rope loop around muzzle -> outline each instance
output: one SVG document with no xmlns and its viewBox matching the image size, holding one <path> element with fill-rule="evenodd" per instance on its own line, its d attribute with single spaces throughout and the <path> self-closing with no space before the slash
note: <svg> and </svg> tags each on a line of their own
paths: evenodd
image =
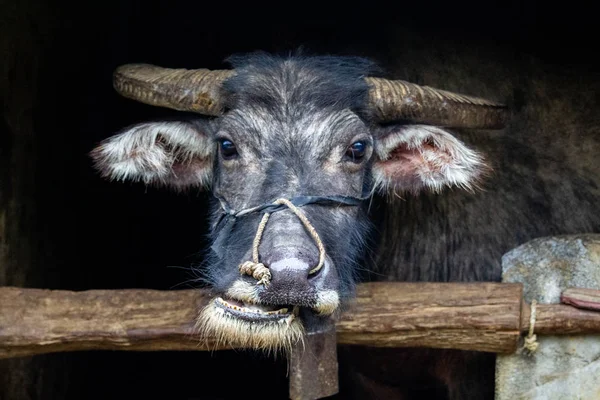
<svg viewBox="0 0 600 400">
<path fill-rule="evenodd" d="M 253 242 L 252 251 L 252 261 L 247 261 L 239 265 L 240 273 L 250 275 L 257 279 L 259 284 L 263 284 L 266 286 L 270 283 L 271 275 L 269 269 L 263 264 L 259 262 L 259 249 L 262 236 L 268 222 L 271 213 L 267 212 L 263 216 L 260 222 Z M 316 244 L 319 252 L 319 261 L 316 267 L 309 271 L 309 275 L 316 273 L 323 267 L 326 253 L 324 246 L 316 230 L 303 212 L 287 199 L 283 198 L 279 198 L 272 204 L 277 205 L 285 205 L 298 217 L 312 237 Z"/>
<path fill-rule="evenodd" d="M 280 198 L 271 203 L 267 203 L 254 207 L 244 209 L 236 212 L 228 206 L 225 200 L 216 195 L 224 212 L 215 225 L 215 229 L 218 233 L 217 237 L 212 246 L 213 250 L 219 256 L 223 256 L 223 251 L 226 247 L 225 242 L 237 219 L 258 212 L 263 212 L 264 214 L 258 226 L 252 245 L 252 260 L 241 263 L 238 267 L 240 274 L 249 275 L 258 280 L 258 284 L 268 285 L 272 277 L 269 268 L 260 262 L 259 251 L 262 237 L 270 216 L 274 212 L 288 209 L 294 213 L 303 224 L 315 242 L 319 252 L 319 263 L 309 271 L 309 275 L 315 274 L 322 268 L 325 262 L 326 252 L 325 247 L 319 235 L 305 214 L 299 207 L 311 204 L 322 205 L 353 206 L 359 206 L 367 197 L 361 198 L 335 195 L 331 196 L 297 196 L 290 199 Z"/>
</svg>

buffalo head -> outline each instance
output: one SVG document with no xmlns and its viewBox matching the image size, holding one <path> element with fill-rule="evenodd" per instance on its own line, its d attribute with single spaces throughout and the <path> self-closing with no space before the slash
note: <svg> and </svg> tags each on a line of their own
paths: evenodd
<svg viewBox="0 0 600 400">
<path fill-rule="evenodd" d="M 350 295 L 369 231 L 368 198 L 375 193 L 416 192 L 454 186 L 469 189 L 476 185 L 486 168 L 483 158 L 443 128 L 499 128 L 505 120 L 504 108 L 495 102 L 376 76 L 375 67 L 367 60 L 349 57 L 279 57 L 255 54 L 230 58 L 232 70 L 171 69 L 142 64 L 124 65 L 114 72 L 114 86 L 121 95 L 144 103 L 194 113 L 197 117 L 171 121 L 145 122 L 129 127 L 102 142 L 92 153 L 97 169 L 108 179 L 137 181 L 178 190 L 194 187 L 211 191 L 214 196 L 211 215 L 213 243 L 206 274 L 216 294 L 213 302 L 199 314 L 198 324 L 203 330 L 235 345 L 266 349 L 287 348 L 302 336 L 304 329 L 316 329 L 322 322 L 334 316 L 344 298 Z"/>
</svg>

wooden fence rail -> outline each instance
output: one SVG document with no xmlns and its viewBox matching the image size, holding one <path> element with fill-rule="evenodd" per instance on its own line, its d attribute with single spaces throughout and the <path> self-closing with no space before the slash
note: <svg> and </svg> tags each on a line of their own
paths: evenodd
<svg viewBox="0 0 600 400">
<path fill-rule="evenodd" d="M 8 287 L 2 287 L 0 291 L 0 359 L 54 352 L 89 350 L 133 350 L 140 351 L 183 350 L 192 351 L 221 349 L 212 338 L 201 338 L 193 329 L 197 312 L 211 299 L 206 291 L 198 290 L 163 291 L 139 289 L 116 290 L 62 291 Z M 393 347 L 418 347 L 449 348 L 500 353 L 511 353 L 517 350 L 520 335 L 529 329 L 530 306 L 522 300 L 522 288 L 520 284 L 498 283 L 415 283 L 382 282 L 359 284 L 356 299 L 344 309 L 336 323 L 338 344 L 348 344 Z M 536 334 L 553 334 L 600 333 L 600 312 L 591 310 L 600 303 L 597 291 L 573 290 L 568 297 L 574 305 L 558 304 L 537 305 Z M 592 309 L 578 308 L 578 299 L 586 305 L 592 304 Z"/>
</svg>

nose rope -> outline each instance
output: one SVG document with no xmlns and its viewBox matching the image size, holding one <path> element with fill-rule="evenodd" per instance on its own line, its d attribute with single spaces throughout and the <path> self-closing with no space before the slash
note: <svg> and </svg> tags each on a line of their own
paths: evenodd
<svg viewBox="0 0 600 400">
<path fill-rule="evenodd" d="M 227 239 L 231 233 L 237 220 L 251 214 L 259 212 L 264 213 L 259 225 L 253 242 L 252 261 L 247 261 L 239 264 L 238 268 L 241 274 L 251 276 L 258 280 L 258 284 L 268 285 L 272 278 L 270 270 L 259 261 L 259 247 L 263 233 L 271 213 L 286 209 L 290 209 L 302 222 L 316 243 L 319 251 L 319 264 L 308 273 L 313 275 L 323 267 L 325 259 L 325 248 L 317 232 L 306 216 L 299 208 L 311 204 L 325 206 L 358 206 L 369 196 L 356 197 L 336 195 L 324 196 L 315 196 L 299 195 L 290 199 L 280 198 L 271 203 L 267 203 L 238 211 L 232 209 L 220 195 L 213 193 L 220 203 L 223 211 L 213 228 L 217 235 L 211 247 L 218 257 L 223 257 Z"/>
<path fill-rule="evenodd" d="M 272 277 L 269 269 L 264 264 L 259 262 L 259 248 L 262 236 L 268 222 L 271 213 L 267 212 L 263 216 L 260 222 L 255 236 L 253 241 L 252 254 L 252 261 L 247 261 L 239 265 L 239 270 L 241 274 L 249 275 L 258 280 L 258 284 L 268 285 Z M 312 237 L 316 244 L 319 251 L 319 261 L 316 267 L 309 271 L 309 275 L 316 273 L 323 267 L 325 259 L 325 248 L 317 232 L 304 213 L 290 201 L 284 198 L 279 198 L 272 204 L 277 205 L 285 205 L 298 217 Z"/>
</svg>

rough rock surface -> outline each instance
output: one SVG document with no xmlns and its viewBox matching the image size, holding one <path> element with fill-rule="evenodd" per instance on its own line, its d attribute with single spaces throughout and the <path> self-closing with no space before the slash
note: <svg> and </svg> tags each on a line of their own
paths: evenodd
<svg viewBox="0 0 600 400">
<path fill-rule="evenodd" d="M 592 400 L 600 399 L 600 335 L 574 336 L 538 336 L 539 347 L 532 356 L 520 352 L 511 355 L 497 356 L 496 375 L 496 400 L 530 399 L 541 400 L 567 399 Z M 519 282 L 524 284 L 524 298 L 529 304 L 534 299 L 541 303 L 559 303 L 561 291 L 569 287 L 600 289 L 600 234 L 581 234 L 550 237 L 536 239 L 522 245 L 505 254 L 502 260 L 504 282 Z"/>
</svg>

